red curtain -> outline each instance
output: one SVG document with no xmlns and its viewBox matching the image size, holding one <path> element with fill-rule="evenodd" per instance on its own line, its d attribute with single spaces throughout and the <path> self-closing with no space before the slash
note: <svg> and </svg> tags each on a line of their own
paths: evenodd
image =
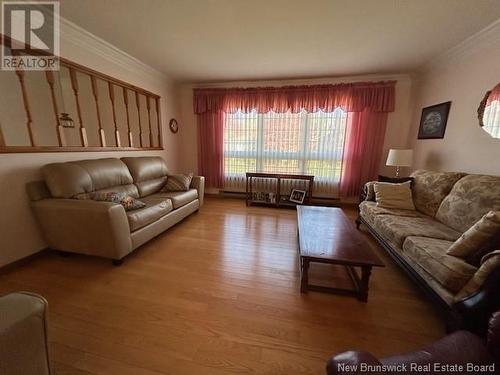
<svg viewBox="0 0 500 375">
<path fill-rule="evenodd" d="M 377 179 L 383 149 L 388 112 L 374 112 L 369 109 L 360 112 L 349 112 L 348 117 L 347 132 L 345 141 L 341 182 L 340 187 L 341 196 L 349 197 L 358 195 L 360 191 L 360 187 L 368 181 Z"/>
<path fill-rule="evenodd" d="M 216 113 L 203 113 L 198 115 L 198 158 L 199 174 L 205 177 L 206 183 L 208 187 L 221 188 L 223 187 L 224 176 L 223 133 L 225 112 L 219 111 Z"/>
<path fill-rule="evenodd" d="M 366 82 L 330 85 L 296 86 L 275 87 L 194 89 L 193 102 L 194 113 L 198 115 L 199 153 L 199 173 L 205 176 L 209 187 L 222 188 L 224 179 L 223 132 L 225 113 L 248 112 L 255 110 L 259 113 L 275 112 L 282 113 L 290 111 L 296 113 L 304 110 L 311 113 L 319 111 L 331 112 L 340 107 L 349 113 L 349 122 L 344 151 L 344 159 L 341 186 L 342 195 L 353 196 L 358 194 L 360 186 L 377 175 L 384 139 L 388 112 L 395 111 L 395 81 L 385 81 L 383 82 Z"/>
</svg>

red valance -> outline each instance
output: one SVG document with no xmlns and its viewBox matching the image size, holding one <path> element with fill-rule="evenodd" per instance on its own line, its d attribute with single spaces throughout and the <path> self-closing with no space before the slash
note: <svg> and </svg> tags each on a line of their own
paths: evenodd
<svg viewBox="0 0 500 375">
<path fill-rule="evenodd" d="M 297 86 L 244 88 L 218 88 L 194 89 L 193 106 L 195 114 L 224 112 L 229 113 L 234 113 L 238 111 L 249 112 L 255 109 L 259 113 L 266 113 L 270 111 L 281 113 L 290 111 L 296 113 L 301 111 L 314 112 L 321 110 L 325 112 L 331 112 L 339 107 L 348 112 L 360 112 L 365 109 L 369 109 L 374 112 L 393 112 L 395 107 L 395 81 L 382 81 L 380 82 L 363 82 L 319 85 Z"/>
</svg>

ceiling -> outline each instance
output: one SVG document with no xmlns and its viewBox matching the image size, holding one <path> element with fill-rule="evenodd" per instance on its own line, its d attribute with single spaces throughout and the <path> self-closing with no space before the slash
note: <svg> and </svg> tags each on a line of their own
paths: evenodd
<svg viewBox="0 0 500 375">
<path fill-rule="evenodd" d="M 236 80 L 303 78 L 381 73 L 399 73 L 410 72 L 500 18 L 500 0 L 494 0 L 87 0 L 65 0 L 60 2 L 62 16 L 102 38 L 176 80 L 183 82 L 206 82 Z"/>
</svg>

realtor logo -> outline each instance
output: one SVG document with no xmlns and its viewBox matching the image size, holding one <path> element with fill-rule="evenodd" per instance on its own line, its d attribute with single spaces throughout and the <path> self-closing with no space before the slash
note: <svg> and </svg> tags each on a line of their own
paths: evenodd
<svg viewBox="0 0 500 375">
<path fill-rule="evenodd" d="M 60 45 L 59 28 L 59 1 L 2 1 L 2 25 L 1 70 L 59 70 L 59 49 Z"/>
</svg>

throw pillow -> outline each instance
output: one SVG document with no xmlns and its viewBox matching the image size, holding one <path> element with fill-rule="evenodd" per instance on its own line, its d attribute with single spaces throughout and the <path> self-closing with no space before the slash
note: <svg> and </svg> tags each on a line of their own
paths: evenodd
<svg viewBox="0 0 500 375">
<path fill-rule="evenodd" d="M 120 193 L 116 192 L 94 192 L 92 193 L 78 194 L 75 199 L 84 200 L 90 200 L 111 202 L 115 203 L 120 204 L 124 207 L 126 211 L 134 210 L 145 207 L 146 205 L 145 203 L 130 196 L 123 192 Z"/>
<path fill-rule="evenodd" d="M 411 180 L 400 184 L 378 182 L 374 184 L 375 198 L 376 198 L 377 206 L 386 208 L 415 210 L 415 208 L 412 197 L 411 184 Z"/>
<path fill-rule="evenodd" d="M 447 254 L 462 258 L 466 258 L 482 248 L 485 245 L 496 237 L 500 231 L 500 211 L 490 211 L 481 218 L 481 219 L 458 238 L 447 251 Z"/>
<path fill-rule="evenodd" d="M 188 191 L 193 177 L 193 173 L 187 174 L 189 175 L 182 174 L 168 175 L 167 181 L 162 190 L 163 191 L 171 192 L 180 191 Z"/>
</svg>

